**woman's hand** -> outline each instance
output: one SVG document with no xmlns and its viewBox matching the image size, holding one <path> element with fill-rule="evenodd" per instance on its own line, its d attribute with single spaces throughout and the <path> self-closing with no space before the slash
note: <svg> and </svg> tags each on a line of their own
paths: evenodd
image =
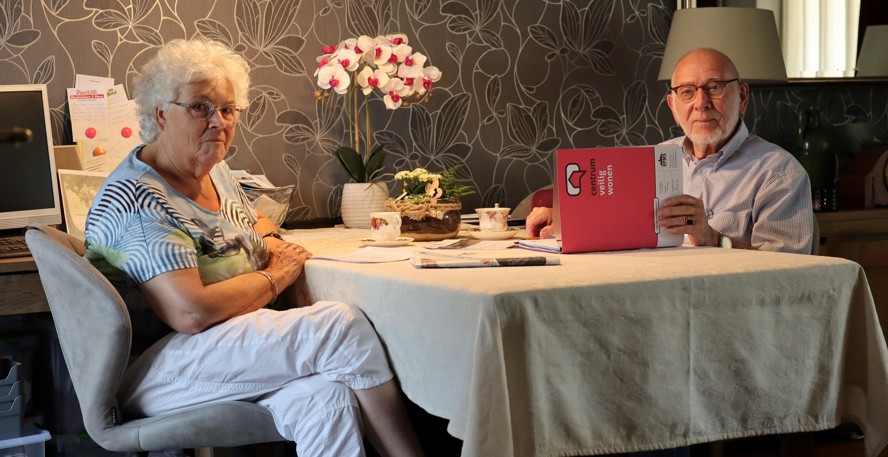
<svg viewBox="0 0 888 457">
<path fill-rule="evenodd" d="M 288 243 L 284 240 L 271 235 L 276 234 L 280 231 L 276 224 L 268 218 L 260 211 L 256 209 L 257 219 L 253 226 L 253 227 L 263 238 L 263 240 L 270 251 Z"/>
<path fill-rule="evenodd" d="M 270 259 L 265 271 L 272 275 L 277 282 L 280 291 L 282 291 L 293 283 L 301 273 L 305 262 L 313 255 L 303 247 L 297 244 L 283 241 L 280 243 L 276 243 L 275 247 L 269 246 L 269 255 Z"/>
</svg>

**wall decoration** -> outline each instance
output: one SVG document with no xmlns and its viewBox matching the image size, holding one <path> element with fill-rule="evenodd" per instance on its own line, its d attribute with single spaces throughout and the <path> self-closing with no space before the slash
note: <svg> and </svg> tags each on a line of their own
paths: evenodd
<svg viewBox="0 0 888 457">
<path fill-rule="evenodd" d="M 201 35 L 227 43 L 246 57 L 252 67 L 251 103 L 239 122 L 237 138 L 226 159 L 232 168 L 266 175 L 276 186 L 295 184 L 288 221 L 337 217 L 342 183 L 347 180 L 331 152 L 348 140 L 342 104 L 314 98 L 316 59 L 325 46 L 334 45 L 344 36 L 402 33 L 409 35 L 447 77 L 437 84 L 430 102 L 417 104 L 409 110 L 386 110 L 382 99 L 371 101 L 374 143 L 385 143 L 388 154 L 382 179 L 390 181 L 395 171 L 414 168 L 447 169 L 459 163 L 464 177 L 480 191 L 465 198 L 464 207 L 514 206 L 530 192 L 551 182 L 551 153 L 558 148 L 652 144 L 680 134 L 665 103 L 666 85 L 656 79 L 675 0 L 348 0 L 204 0 L 181 2 L 142 0 L 79 1 L 43 0 L 3 0 L 0 4 L 0 84 L 45 83 L 49 88 L 55 144 L 69 144 L 72 137 L 65 104 L 65 89 L 72 86 L 76 73 L 111 77 L 125 85 L 128 94 L 142 64 L 167 40 Z M 754 88 L 745 120 L 752 131 L 789 149 L 795 134 L 797 107 L 804 102 L 821 106 L 825 124 L 839 134 L 847 125 L 871 124 L 872 141 L 888 141 L 888 84 Z"/>
</svg>

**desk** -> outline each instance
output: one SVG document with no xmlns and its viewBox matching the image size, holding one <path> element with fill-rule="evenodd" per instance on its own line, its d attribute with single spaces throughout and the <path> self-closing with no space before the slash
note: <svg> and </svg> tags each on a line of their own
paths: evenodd
<svg viewBox="0 0 888 457">
<path fill-rule="evenodd" d="M 36 265 L 31 257 L 0 259 L 0 315 L 6 315 L 39 312 L 50 312 L 37 271 Z"/>
<path fill-rule="evenodd" d="M 371 265 L 312 260 L 305 267 L 306 301 L 337 300 L 359 306 L 377 328 L 405 394 L 428 412 L 449 419 L 448 432 L 464 441 L 464 456 L 513 456 L 583 455 L 625 452 L 752 436 L 828 429 L 849 420 L 865 427 L 867 456 L 874 456 L 885 447 L 888 436 L 888 354 L 865 277 L 859 264 L 837 258 L 710 248 L 677 248 L 626 252 L 562 256 L 562 266 L 419 270 L 404 262 Z M 289 231 L 286 236 L 317 254 L 343 253 L 357 248 L 364 230 L 329 229 L 320 231 Z"/>
</svg>

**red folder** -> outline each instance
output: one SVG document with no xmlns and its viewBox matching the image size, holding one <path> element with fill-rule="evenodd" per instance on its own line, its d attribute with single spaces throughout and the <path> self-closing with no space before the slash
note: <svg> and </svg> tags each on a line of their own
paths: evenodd
<svg viewBox="0 0 888 457">
<path fill-rule="evenodd" d="M 682 193 L 681 147 L 674 145 L 656 145 L 652 146 L 558 150 L 556 154 L 554 211 L 557 237 L 561 243 L 561 253 L 574 253 L 679 246 L 683 241 L 683 235 L 672 235 L 659 229 L 656 214 L 661 199 Z"/>
</svg>

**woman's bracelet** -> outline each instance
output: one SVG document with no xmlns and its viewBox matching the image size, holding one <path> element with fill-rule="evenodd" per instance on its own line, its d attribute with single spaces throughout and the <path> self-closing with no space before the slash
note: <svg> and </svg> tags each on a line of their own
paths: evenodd
<svg viewBox="0 0 888 457">
<path fill-rule="evenodd" d="M 277 282 L 271 274 L 264 270 L 258 270 L 255 272 L 265 277 L 269 281 L 273 293 L 273 297 L 272 302 L 277 298 L 279 291 Z"/>
<path fill-rule="evenodd" d="M 270 236 L 271 237 L 281 240 L 283 240 L 283 237 L 276 231 L 269 231 L 262 235 L 261 238 L 263 239 Z"/>
</svg>

